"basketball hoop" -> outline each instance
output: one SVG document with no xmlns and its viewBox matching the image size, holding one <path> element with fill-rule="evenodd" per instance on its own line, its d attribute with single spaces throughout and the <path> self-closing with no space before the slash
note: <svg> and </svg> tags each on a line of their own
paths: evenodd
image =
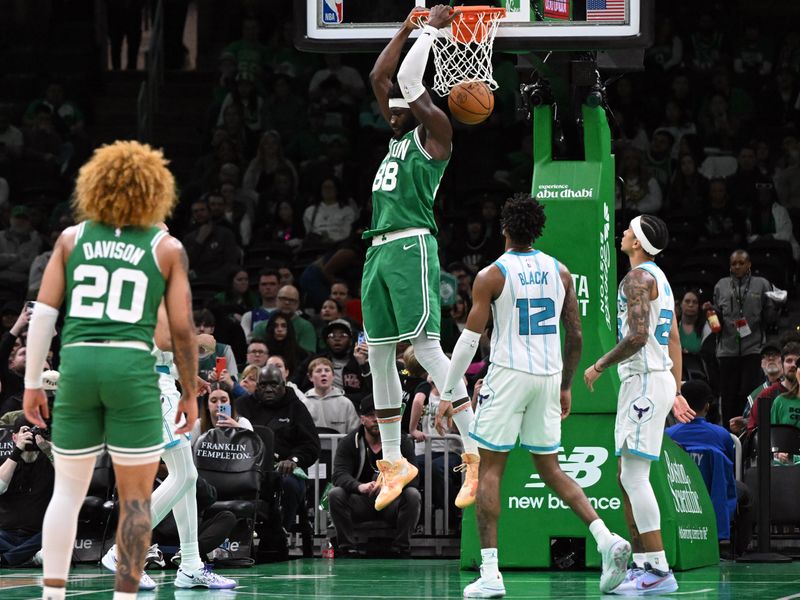
<svg viewBox="0 0 800 600">
<path fill-rule="evenodd" d="M 505 18 L 506 12 L 504 8 L 485 6 L 459 6 L 461 13 L 452 23 L 450 27 L 441 29 L 433 44 L 435 72 L 433 89 L 442 97 L 448 95 L 452 87 L 460 83 L 478 81 L 485 82 L 493 91 L 499 86 L 493 78 L 492 59 L 493 44 L 500 18 Z M 427 23 L 430 11 L 426 9 L 414 10 L 412 20 L 417 27 L 421 27 Z"/>
</svg>

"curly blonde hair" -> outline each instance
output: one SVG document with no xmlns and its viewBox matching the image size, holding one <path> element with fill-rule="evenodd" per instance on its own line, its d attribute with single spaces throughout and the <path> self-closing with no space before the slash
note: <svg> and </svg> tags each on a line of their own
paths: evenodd
<svg viewBox="0 0 800 600">
<path fill-rule="evenodd" d="M 171 212 L 177 200 L 174 177 L 167 168 L 168 162 L 160 151 L 135 141 L 117 141 L 109 145 L 105 145 L 95 151 L 91 159 L 80 169 L 76 184 L 73 206 L 79 220 L 90 219 L 116 227 L 132 226 L 139 227 L 152 226 L 164 220 Z"/>
</svg>

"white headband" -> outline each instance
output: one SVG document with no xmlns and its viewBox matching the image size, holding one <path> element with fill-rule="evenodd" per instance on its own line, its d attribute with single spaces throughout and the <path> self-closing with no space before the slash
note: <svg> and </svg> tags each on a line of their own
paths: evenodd
<svg viewBox="0 0 800 600">
<path fill-rule="evenodd" d="M 639 241 L 642 247 L 649 255 L 654 256 L 658 254 L 663 249 L 658 249 L 648 240 L 643 231 L 641 225 L 641 216 L 638 216 L 630 221 L 630 226 L 633 230 L 636 237 Z"/>
<path fill-rule="evenodd" d="M 410 108 L 408 102 L 403 98 L 392 98 L 388 100 L 389 108 L 399 108 L 408 109 Z"/>
</svg>

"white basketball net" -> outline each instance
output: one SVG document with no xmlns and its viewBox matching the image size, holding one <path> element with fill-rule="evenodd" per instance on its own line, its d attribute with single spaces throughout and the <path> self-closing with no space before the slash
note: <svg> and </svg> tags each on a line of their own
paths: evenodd
<svg viewBox="0 0 800 600">
<path fill-rule="evenodd" d="M 499 20 L 504 14 L 488 10 L 470 13 L 476 17 L 476 22 L 472 23 L 463 22 L 464 15 L 457 18 L 452 25 L 439 30 L 438 36 L 434 38 L 433 48 L 435 71 L 433 89 L 442 97 L 447 96 L 452 88 L 459 83 L 478 81 L 485 82 L 493 91 L 499 86 L 493 78 L 492 60 L 493 44 Z M 421 14 L 415 18 L 416 26 L 421 27 L 427 23 L 428 14 Z M 458 38 L 453 34 L 457 32 Z"/>
</svg>

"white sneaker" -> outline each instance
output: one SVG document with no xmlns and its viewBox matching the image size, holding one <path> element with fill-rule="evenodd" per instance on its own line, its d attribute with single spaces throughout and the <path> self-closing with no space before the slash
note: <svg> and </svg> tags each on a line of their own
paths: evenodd
<svg viewBox="0 0 800 600">
<path fill-rule="evenodd" d="M 604 594 L 609 593 L 620 585 L 625 579 L 627 572 L 627 567 L 631 552 L 631 547 L 629 543 L 617 534 L 612 534 L 613 540 L 611 544 L 602 552 L 602 570 L 599 589 Z"/>
<path fill-rule="evenodd" d="M 116 545 L 112 545 L 112 546 L 105 555 L 101 558 L 101 564 L 111 572 L 116 573 L 117 567 Z M 139 591 L 150 591 L 155 590 L 157 586 L 150 576 L 147 575 L 144 570 L 142 570 L 139 585 Z"/>
<path fill-rule="evenodd" d="M 33 564 L 37 566 L 41 566 L 43 563 L 42 555 L 42 551 L 40 548 L 40 550 L 36 552 L 32 559 L 31 559 Z"/>
<path fill-rule="evenodd" d="M 181 551 L 179 548 L 178 550 L 173 556 L 170 561 L 173 565 L 177 567 L 180 566 L 182 560 Z"/>
<path fill-rule="evenodd" d="M 502 598 L 506 592 L 503 582 L 502 574 L 498 573 L 496 578 L 483 577 L 483 568 L 481 568 L 481 576 L 464 588 L 463 595 L 464 598 Z"/>
<path fill-rule="evenodd" d="M 152 544 L 146 553 L 144 567 L 146 569 L 156 566 L 161 569 L 165 568 L 166 562 L 160 549 L 157 544 Z"/>
<path fill-rule="evenodd" d="M 237 586 L 237 582 L 232 579 L 226 578 L 217 574 L 208 568 L 201 568 L 194 571 L 185 571 L 181 566 L 177 572 L 176 578 L 174 584 L 177 588 L 183 588 L 204 587 L 210 589 L 232 589 Z"/>
<path fill-rule="evenodd" d="M 648 564 L 644 570 L 640 571 L 639 575 L 633 579 L 623 582 L 612 593 L 620 595 L 653 595 L 668 594 L 678 590 L 678 585 L 671 570 L 667 572 L 663 572 L 652 568 Z"/>
</svg>

